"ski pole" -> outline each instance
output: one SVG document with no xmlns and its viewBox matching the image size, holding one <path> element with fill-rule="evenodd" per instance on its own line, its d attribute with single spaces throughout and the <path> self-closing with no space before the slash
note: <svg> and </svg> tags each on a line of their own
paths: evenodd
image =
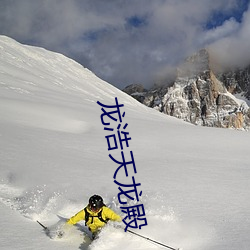
<svg viewBox="0 0 250 250">
<path fill-rule="evenodd" d="M 42 223 L 37 220 L 37 223 L 43 227 L 45 229 L 43 230 L 48 230 L 48 228 L 42 224 Z"/>
<path fill-rule="evenodd" d="M 130 230 L 128 230 L 126 231 L 132 234 L 136 235 L 143 238 L 147 240 L 155 243 L 162 246 L 172 250 L 181 250 L 178 248 L 174 248 L 166 245 L 157 241 L 151 239 L 147 237 L 141 235 Z"/>
</svg>

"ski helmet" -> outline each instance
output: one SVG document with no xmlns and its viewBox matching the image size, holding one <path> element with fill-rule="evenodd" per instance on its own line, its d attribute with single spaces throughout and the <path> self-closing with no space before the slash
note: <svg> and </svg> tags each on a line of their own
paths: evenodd
<svg viewBox="0 0 250 250">
<path fill-rule="evenodd" d="M 104 204 L 103 201 L 102 197 L 98 195 L 94 195 L 90 197 L 89 201 L 89 205 L 91 210 L 98 210 L 103 207 Z"/>
</svg>

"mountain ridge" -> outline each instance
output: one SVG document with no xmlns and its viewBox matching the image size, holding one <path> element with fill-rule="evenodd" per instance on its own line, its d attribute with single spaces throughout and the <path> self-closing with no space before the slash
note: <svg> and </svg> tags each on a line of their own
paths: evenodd
<svg viewBox="0 0 250 250">
<path fill-rule="evenodd" d="M 214 69 L 210 57 L 210 52 L 206 49 L 202 49 L 185 60 L 176 70 L 176 77 L 171 85 L 168 84 L 159 86 L 155 86 L 149 90 L 142 89 L 141 85 L 131 85 L 122 90 L 129 94 L 142 103 L 159 111 L 168 115 L 176 117 L 196 125 L 215 127 L 241 129 L 248 130 L 250 126 L 250 110 L 247 103 L 250 96 L 250 68 L 219 72 Z"/>
</svg>

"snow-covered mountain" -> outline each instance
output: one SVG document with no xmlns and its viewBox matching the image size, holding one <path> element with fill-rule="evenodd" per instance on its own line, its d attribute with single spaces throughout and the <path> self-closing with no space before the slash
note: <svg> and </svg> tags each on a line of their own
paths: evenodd
<svg viewBox="0 0 250 250">
<path fill-rule="evenodd" d="M 219 72 L 216 74 L 219 80 L 224 83 L 227 89 L 230 93 L 237 94 L 241 96 L 241 98 L 244 97 L 246 98 L 248 103 L 250 103 L 250 66 L 246 66 L 248 67 L 241 68 L 224 70 L 224 72 Z"/>
<path fill-rule="evenodd" d="M 243 129 L 249 130 L 250 124 L 250 109 L 247 103 L 250 103 L 248 99 L 250 87 L 249 68 L 243 70 L 227 71 L 223 73 L 216 71 L 213 67 L 208 50 L 204 49 L 191 56 L 178 68 L 176 78 L 171 86 L 157 86 L 148 91 L 140 89 L 136 86 L 132 85 L 124 89 L 124 92 L 128 93 L 147 106 L 155 108 L 161 112 L 181 119 L 194 124 L 212 127 L 217 127 Z"/>
<path fill-rule="evenodd" d="M 249 197 L 250 193 L 249 148 L 250 134 L 242 131 L 217 129 L 195 126 L 142 105 L 131 97 L 100 79 L 91 72 L 65 56 L 39 48 L 22 45 L 8 37 L 0 36 L 0 203 L 1 221 L 0 248 L 6 250 L 21 249 L 53 249 L 112 250 L 163 249 L 163 247 L 136 236 L 114 228 L 111 223 L 102 231 L 99 238 L 92 244 L 84 234 L 86 230 L 83 223 L 68 230 L 62 239 L 49 239 L 36 222 L 37 218 L 52 229 L 59 220 L 58 215 L 67 218 L 84 208 L 90 195 L 95 193 L 102 195 L 106 204 L 124 217 L 117 198 L 118 186 L 114 183 L 113 176 L 117 166 L 108 155 L 121 158 L 121 150 L 108 151 L 106 137 L 110 133 L 104 130 L 100 117 L 102 111 L 97 101 L 113 106 L 116 97 L 126 113 L 124 118 L 128 125 L 126 130 L 131 138 L 128 149 L 124 149 L 124 154 L 127 160 L 129 150 L 133 151 L 137 171 L 135 175 L 136 181 L 141 182 L 141 201 L 145 207 L 148 225 L 134 231 L 171 247 L 180 247 L 186 250 L 233 250 L 237 249 L 248 250 L 250 245 L 249 232 L 250 204 Z M 129 179 L 120 172 L 119 181 L 129 184 Z"/>
</svg>

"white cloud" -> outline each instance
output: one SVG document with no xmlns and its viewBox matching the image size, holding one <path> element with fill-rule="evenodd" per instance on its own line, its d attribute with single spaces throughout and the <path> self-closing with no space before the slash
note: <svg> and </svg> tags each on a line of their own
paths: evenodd
<svg viewBox="0 0 250 250">
<path fill-rule="evenodd" d="M 250 9 L 246 12 L 245 12 L 241 23 L 239 23 L 237 28 L 231 33 L 221 39 L 216 40 L 215 42 L 211 44 L 210 49 L 216 57 L 217 62 L 223 64 L 226 66 L 247 66 L 250 62 L 250 58 L 249 54 L 250 48 Z"/>
<path fill-rule="evenodd" d="M 225 21 L 222 25 L 212 29 L 204 31 L 204 34 L 201 34 L 200 43 L 203 44 L 210 44 L 215 41 L 217 41 L 224 38 L 232 35 L 233 34 L 237 33 L 238 29 L 240 28 L 240 24 L 233 18 L 229 18 L 231 19 Z"/>
<path fill-rule="evenodd" d="M 1 0 L 0 5 L 0 33 L 8 35 L 22 42 L 29 42 L 53 50 L 61 52 L 77 60 L 101 77 L 117 86 L 122 87 L 133 82 L 140 82 L 146 84 L 150 84 L 155 80 L 155 76 L 162 78 L 166 68 L 171 67 L 187 56 L 199 49 L 212 43 L 214 48 L 221 50 L 221 46 L 234 46 L 239 38 L 244 48 L 248 48 L 244 41 L 249 38 L 249 27 L 246 14 L 241 25 L 235 19 L 231 18 L 215 29 L 208 31 L 204 28 L 216 11 L 229 15 L 239 3 L 237 0 L 200 0 L 184 0 L 180 1 L 172 0 L 136 0 L 126 1 L 118 0 L 114 1 L 110 0 L 74 0 L 70 1 L 60 0 L 32 1 L 33 0 L 13 1 Z M 131 25 L 131 17 L 137 17 L 145 24 L 138 27 Z M 231 35 L 237 34 L 238 38 Z"/>
</svg>

